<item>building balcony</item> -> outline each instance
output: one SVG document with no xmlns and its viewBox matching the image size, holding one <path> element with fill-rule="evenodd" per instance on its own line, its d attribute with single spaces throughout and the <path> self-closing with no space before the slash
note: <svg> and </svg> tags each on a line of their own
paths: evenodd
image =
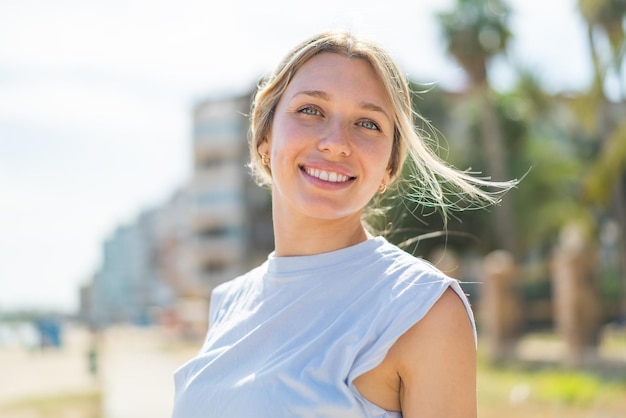
<svg viewBox="0 0 626 418">
<path fill-rule="evenodd" d="M 242 205 L 224 202 L 207 205 L 199 205 L 190 209 L 190 216 L 189 220 L 191 229 L 197 234 L 218 230 L 227 229 L 236 227 L 240 228 L 245 222 L 246 211 Z"/>
<path fill-rule="evenodd" d="M 220 138 L 210 138 L 195 140 L 193 148 L 195 167 L 201 167 L 207 165 L 211 165 L 224 160 L 229 160 L 244 161 L 247 156 L 247 148 L 246 144 L 241 144 L 240 141 L 232 138 L 222 137 Z"/>
<path fill-rule="evenodd" d="M 211 166 L 204 167 L 195 171 L 192 181 L 192 189 L 194 194 L 210 191 L 230 191 L 234 190 L 239 191 L 244 187 L 244 183 L 247 178 L 247 174 L 244 165 L 239 161 L 220 161 L 219 163 Z"/>
<path fill-rule="evenodd" d="M 193 254 L 195 261 L 196 270 L 201 270 L 209 272 L 215 271 L 216 272 L 227 269 L 241 262 L 246 249 L 245 241 L 242 234 L 232 233 L 227 235 L 210 237 L 203 237 L 197 236 L 193 244 Z"/>
</svg>

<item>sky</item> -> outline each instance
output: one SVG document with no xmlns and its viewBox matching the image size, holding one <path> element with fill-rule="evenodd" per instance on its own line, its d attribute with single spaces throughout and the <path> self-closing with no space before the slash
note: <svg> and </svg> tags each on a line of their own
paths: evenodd
<svg viewBox="0 0 626 418">
<path fill-rule="evenodd" d="M 205 98 L 238 94 L 249 91 L 295 43 L 321 30 L 341 28 L 373 38 L 389 50 L 409 77 L 453 89 L 463 86 L 463 71 L 446 55 L 434 14 L 451 8 L 453 0 L 322 0 L 310 3 L 296 3 L 283 0 L 262 1 L 128 0 L 0 0 L 0 312 L 20 309 L 75 311 L 78 306 L 78 288 L 91 279 L 102 263 L 101 245 L 118 225 L 132 222 L 142 210 L 158 206 L 191 177 L 191 113 L 194 105 Z M 505 91 L 515 80 L 513 64 L 534 70 L 550 91 L 582 90 L 589 84 L 591 73 L 584 28 L 575 8 L 576 0 L 511 0 L 513 36 L 508 56 L 498 59 L 492 68 L 493 86 Z"/>
</svg>

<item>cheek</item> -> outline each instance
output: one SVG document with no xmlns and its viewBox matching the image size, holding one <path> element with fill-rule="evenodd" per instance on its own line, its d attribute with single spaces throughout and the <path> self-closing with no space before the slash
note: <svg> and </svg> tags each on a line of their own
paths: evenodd
<svg viewBox="0 0 626 418">
<path fill-rule="evenodd" d="M 373 167 L 376 167 L 377 169 L 386 171 L 390 164 L 391 157 L 392 151 L 392 147 L 390 144 L 383 142 L 379 143 L 373 144 L 367 147 L 367 152 L 368 158 L 371 162 Z"/>
<path fill-rule="evenodd" d="M 277 157 L 295 152 L 300 145 L 303 144 L 303 139 L 305 136 L 302 129 L 293 124 L 283 123 L 279 125 L 277 124 L 272 131 L 271 140 L 271 152 L 273 156 Z"/>
<path fill-rule="evenodd" d="M 392 147 L 389 158 L 387 162 L 387 169 L 389 170 L 390 174 L 392 177 L 396 177 L 398 175 L 399 167 L 399 156 L 396 150 Z"/>
</svg>

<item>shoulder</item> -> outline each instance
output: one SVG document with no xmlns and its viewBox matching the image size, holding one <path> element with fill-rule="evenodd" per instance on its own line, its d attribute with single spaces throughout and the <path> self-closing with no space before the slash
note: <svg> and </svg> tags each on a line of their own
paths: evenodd
<svg viewBox="0 0 626 418">
<path fill-rule="evenodd" d="M 458 293 L 449 287 L 434 304 L 422 320 L 415 324 L 396 341 L 389 352 L 389 358 L 401 379 L 400 399 L 403 411 L 407 417 L 414 416 L 411 411 L 427 416 L 475 417 L 476 369 L 476 350 L 473 326 L 464 302 Z M 456 399 L 451 404 L 448 399 Z"/>
<path fill-rule="evenodd" d="M 458 281 L 446 275 L 427 261 L 416 257 L 387 242 L 380 252 L 381 256 L 375 265 L 367 266 L 367 284 L 365 292 L 371 296 L 371 307 L 376 313 L 375 317 L 371 319 L 378 329 L 393 342 L 401 335 L 425 316 L 439 300 L 447 289 L 452 288 L 457 295 L 465 316 L 473 324 L 473 315 L 469 302 L 464 294 Z"/>
<path fill-rule="evenodd" d="M 458 281 L 446 275 L 428 261 L 410 254 L 392 244 L 388 244 L 385 255 L 388 265 L 386 269 L 384 278 L 391 287 L 393 300 L 397 298 L 402 302 L 424 302 L 423 308 L 427 310 L 438 300 L 446 289 L 452 286 L 458 292 L 462 294 Z"/>
<path fill-rule="evenodd" d="M 398 275 L 427 275 L 439 277 L 447 277 L 441 271 L 428 261 L 420 257 L 418 257 L 391 243 L 385 240 L 380 251 L 381 259 L 386 260 L 390 265 L 389 272 Z"/>
<path fill-rule="evenodd" d="M 448 287 L 432 306 L 421 321 L 415 324 L 399 339 L 396 345 L 401 348 L 413 346 L 418 339 L 420 343 L 425 343 L 425 346 L 440 344 L 452 348 L 455 344 L 449 344 L 450 341 L 458 340 L 456 338 L 446 341 L 443 337 L 454 337 L 468 333 L 471 337 L 471 346 L 475 345 L 473 341 L 472 330 L 472 323 L 468 315 L 467 310 L 461 297 L 456 291 Z M 402 355 L 400 358 L 406 360 Z"/>
<path fill-rule="evenodd" d="M 475 418 L 476 408 L 476 353 L 472 317 L 468 315 L 465 303 L 455 289 L 448 287 L 429 305 L 425 315 L 415 322 L 415 318 L 405 321 L 406 327 L 396 330 L 389 340 L 393 341 L 386 352 L 383 360 L 377 366 L 358 376 L 354 381 L 360 393 L 372 402 L 388 410 L 401 411 L 404 417 L 439 416 L 451 416 L 463 418 Z M 402 319 L 405 315 L 398 315 L 397 320 Z"/>
</svg>

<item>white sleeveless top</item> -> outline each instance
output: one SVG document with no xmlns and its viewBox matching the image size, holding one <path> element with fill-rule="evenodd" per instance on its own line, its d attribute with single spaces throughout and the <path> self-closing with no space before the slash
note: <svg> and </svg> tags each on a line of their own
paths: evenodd
<svg viewBox="0 0 626 418">
<path fill-rule="evenodd" d="M 244 275 L 217 287 L 212 294 L 209 331 L 200 353 L 175 372 L 175 398 L 173 418 L 255 418 L 304 417 L 327 418 L 401 417 L 400 413 L 387 411 L 366 400 L 357 390 L 353 383 L 355 378 L 379 365 L 395 341 L 423 317 L 449 286 L 454 289 L 464 302 L 473 325 L 473 316 L 468 302 L 457 281 L 446 276 L 425 261 L 414 257 L 379 237 L 344 249 L 311 256 L 275 257 L 272 253 L 264 264 Z"/>
</svg>

